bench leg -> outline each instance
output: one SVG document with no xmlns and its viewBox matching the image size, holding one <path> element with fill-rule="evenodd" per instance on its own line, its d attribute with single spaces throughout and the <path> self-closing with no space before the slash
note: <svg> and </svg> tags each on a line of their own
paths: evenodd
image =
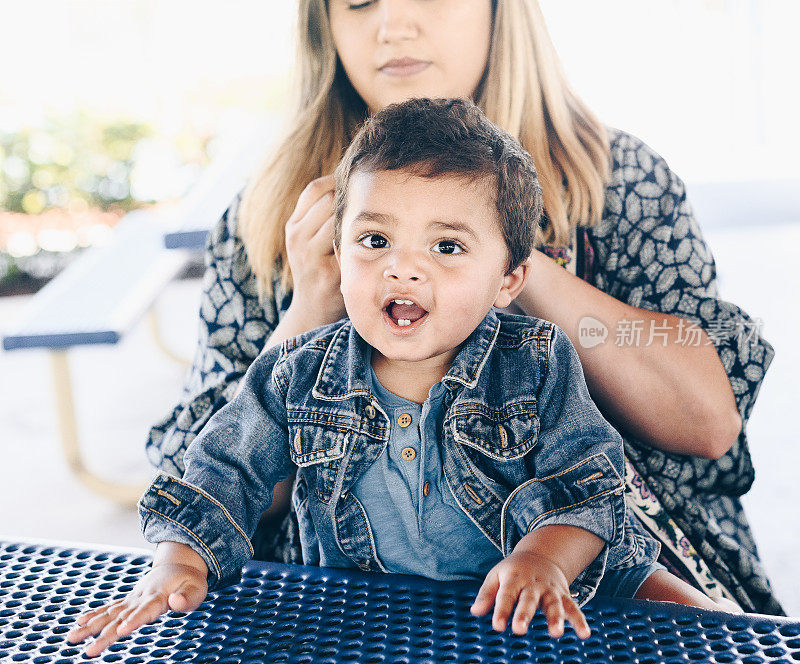
<svg viewBox="0 0 800 664">
<path fill-rule="evenodd" d="M 129 506 L 135 505 L 139 498 L 146 488 L 145 484 L 128 485 L 102 478 L 91 471 L 84 462 L 79 443 L 68 359 L 66 351 L 55 351 L 50 353 L 54 385 L 58 423 L 62 445 L 68 466 L 82 484 L 91 490 L 122 505 Z"/>
<path fill-rule="evenodd" d="M 183 365 L 188 368 L 191 364 L 190 361 L 171 350 L 164 340 L 160 327 L 155 303 L 148 311 L 148 318 L 153 339 L 158 348 L 169 358 L 179 364 Z"/>
</svg>

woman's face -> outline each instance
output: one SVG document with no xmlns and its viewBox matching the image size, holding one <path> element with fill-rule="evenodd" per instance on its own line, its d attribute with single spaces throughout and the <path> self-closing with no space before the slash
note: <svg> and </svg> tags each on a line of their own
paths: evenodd
<svg viewBox="0 0 800 664">
<path fill-rule="evenodd" d="M 328 0 L 329 18 L 337 52 L 351 83 L 373 113 L 390 104 L 417 97 L 448 98 L 473 97 L 486 66 L 490 45 L 492 21 L 492 0 Z"/>
</svg>

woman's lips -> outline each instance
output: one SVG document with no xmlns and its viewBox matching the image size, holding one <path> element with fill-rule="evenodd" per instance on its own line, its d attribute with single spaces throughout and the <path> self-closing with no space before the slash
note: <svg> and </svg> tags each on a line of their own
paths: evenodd
<svg viewBox="0 0 800 664">
<path fill-rule="evenodd" d="M 426 69 L 431 63 L 427 61 L 423 61 L 407 58 L 390 60 L 378 70 L 385 75 L 396 77 L 403 77 L 416 75 Z"/>
</svg>

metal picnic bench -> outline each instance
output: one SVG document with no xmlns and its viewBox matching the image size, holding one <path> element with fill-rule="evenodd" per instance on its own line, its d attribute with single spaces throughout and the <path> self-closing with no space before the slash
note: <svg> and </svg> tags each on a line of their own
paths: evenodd
<svg viewBox="0 0 800 664">
<path fill-rule="evenodd" d="M 175 361 L 186 362 L 170 351 L 160 336 L 153 305 L 161 291 L 188 265 L 194 251 L 204 247 L 208 230 L 242 188 L 273 127 L 264 123 L 238 150 L 230 151 L 207 167 L 199 181 L 168 216 L 146 211 L 134 211 L 126 215 L 115 228 L 112 241 L 108 245 L 90 248 L 33 297 L 22 317 L 13 328 L 3 332 L 3 350 L 47 349 L 50 353 L 60 438 L 68 465 L 82 483 L 93 491 L 123 504 L 134 504 L 144 489 L 144 484 L 125 485 L 101 477 L 88 468 L 81 453 L 67 352 L 77 346 L 117 344 L 148 310 L 157 346 Z"/>
<path fill-rule="evenodd" d="M 800 621 L 796 619 L 754 614 L 736 615 L 665 603 L 595 596 L 583 609 L 593 635 L 580 641 L 568 624 L 561 639 L 549 637 L 543 617 L 538 613 L 525 636 L 494 632 L 490 616 L 474 617 L 468 611 L 480 583 L 468 581 L 444 582 L 408 576 L 250 561 L 245 565 L 240 583 L 210 593 L 198 610 L 190 614 L 169 613 L 112 645 L 97 661 L 131 664 L 186 662 L 197 664 L 297 664 L 392 663 L 515 664 L 520 661 L 541 664 L 597 664 L 605 662 L 636 664 L 787 664 L 800 661 Z M 124 596 L 151 565 L 148 551 L 100 550 L 89 545 L 0 541 L 0 661 L 51 664 L 86 662 L 82 645 L 71 645 L 65 638 L 79 614 Z"/>
</svg>

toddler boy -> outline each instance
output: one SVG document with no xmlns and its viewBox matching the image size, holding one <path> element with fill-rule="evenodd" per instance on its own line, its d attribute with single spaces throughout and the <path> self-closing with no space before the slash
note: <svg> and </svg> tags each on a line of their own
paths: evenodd
<svg viewBox="0 0 800 664">
<path fill-rule="evenodd" d="M 493 627 L 503 631 L 513 610 L 512 631 L 524 634 L 537 607 L 546 614 L 551 635 L 561 636 L 565 617 L 583 639 L 590 631 L 579 607 L 597 592 L 720 607 L 655 563 L 660 548 L 626 516 L 623 494 L 623 450 L 620 436 L 602 417 L 588 394 L 578 356 L 563 331 L 547 321 L 494 311 L 507 307 L 524 287 L 542 212 L 541 191 L 532 159 L 513 138 L 489 122 L 471 102 L 459 100 L 413 100 L 384 109 L 364 124 L 336 170 L 335 249 L 341 270 L 341 288 L 349 318 L 312 331 L 263 352 L 246 373 L 240 394 L 214 416 L 186 452 L 184 478 L 158 476 L 139 503 L 145 537 L 158 544 L 153 567 L 127 598 L 82 616 L 69 637 L 75 641 L 100 633 L 86 651 L 92 655 L 167 610 L 193 611 L 209 590 L 234 582 L 253 552 L 250 541 L 261 513 L 271 504 L 274 484 L 298 470 L 293 494 L 305 564 L 418 574 L 437 579 L 485 579 L 471 610 L 480 616 L 494 607 Z"/>
</svg>

